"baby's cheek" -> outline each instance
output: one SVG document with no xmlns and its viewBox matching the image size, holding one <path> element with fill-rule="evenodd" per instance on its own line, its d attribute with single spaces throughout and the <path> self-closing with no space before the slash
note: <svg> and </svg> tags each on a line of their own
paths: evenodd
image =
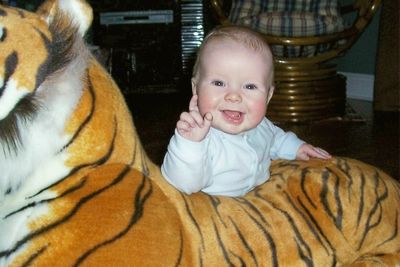
<svg viewBox="0 0 400 267">
<path fill-rule="evenodd" d="M 204 117 L 207 112 L 211 112 L 210 108 L 206 105 L 203 104 L 199 104 L 198 106 L 200 114 Z"/>
<path fill-rule="evenodd" d="M 266 101 L 257 101 L 253 103 L 252 107 L 254 114 L 255 117 L 259 118 L 260 122 L 265 116 L 265 114 L 267 109 L 267 105 Z"/>
<path fill-rule="evenodd" d="M 199 111 L 202 116 L 206 116 L 204 115 L 209 112 L 212 113 L 215 109 L 215 105 L 214 100 L 208 97 L 199 95 L 198 104 Z"/>
</svg>

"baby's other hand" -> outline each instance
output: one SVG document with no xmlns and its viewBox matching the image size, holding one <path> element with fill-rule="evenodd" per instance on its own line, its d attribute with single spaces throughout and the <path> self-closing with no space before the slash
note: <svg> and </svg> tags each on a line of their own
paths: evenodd
<svg viewBox="0 0 400 267">
<path fill-rule="evenodd" d="M 190 101 L 189 108 L 189 112 L 185 112 L 181 113 L 180 118 L 176 126 L 178 133 L 185 138 L 192 141 L 200 141 L 204 139 L 208 132 L 210 128 L 212 119 L 212 113 L 207 113 L 203 118 L 201 115 L 198 108 L 197 103 L 197 95 L 193 95 Z"/>
<path fill-rule="evenodd" d="M 298 150 L 296 155 L 296 159 L 303 160 L 309 160 L 311 156 L 312 157 L 324 159 L 328 159 L 331 158 L 331 155 L 326 151 L 321 148 L 317 147 L 315 147 L 312 145 L 307 143 L 303 143 Z"/>
</svg>

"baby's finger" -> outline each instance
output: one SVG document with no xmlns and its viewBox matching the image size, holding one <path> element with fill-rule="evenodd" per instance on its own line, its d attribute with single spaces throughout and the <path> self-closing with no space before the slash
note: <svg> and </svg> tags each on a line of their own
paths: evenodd
<svg viewBox="0 0 400 267">
<path fill-rule="evenodd" d="M 180 121 L 184 121 L 193 128 L 196 127 L 197 124 L 195 120 L 191 114 L 187 112 L 182 112 L 184 113 L 181 113 L 180 117 Z"/>
<path fill-rule="evenodd" d="M 180 133 L 185 132 L 189 132 L 191 129 L 190 125 L 185 121 L 180 120 L 179 122 L 178 120 L 176 127 L 177 129 Z"/>
<path fill-rule="evenodd" d="M 331 158 L 331 156 L 328 152 L 323 149 L 318 147 L 314 147 L 313 151 L 314 150 L 317 154 L 317 158 L 318 157 L 325 159 Z"/>
<path fill-rule="evenodd" d="M 190 114 L 191 116 L 194 120 L 197 126 L 202 127 L 204 126 L 204 122 L 203 118 L 199 112 L 195 111 L 191 111 Z"/>
<path fill-rule="evenodd" d="M 197 111 L 197 112 L 199 111 L 197 101 L 198 101 L 198 97 L 197 95 L 193 95 L 190 101 L 189 106 L 189 111 Z"/>
</svg>

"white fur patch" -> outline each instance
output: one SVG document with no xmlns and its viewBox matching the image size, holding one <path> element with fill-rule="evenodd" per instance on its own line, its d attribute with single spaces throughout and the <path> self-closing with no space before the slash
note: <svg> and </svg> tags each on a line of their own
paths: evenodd
<svg viewBox="0 0 400 267">
<path fill-rule="evenodd" d="M 59 6 L 62 11 L 69 15 L 75 25 L 79 26 L 79 33 L 82 37 L 86 32 L 88 28 L 89 28 L 92 21 L 92 11 L 91 7 L 81 1 L 77 0 L 59 0 Z"/>
<path fill-rule="evenodd" d="M 29 93 L 29 90 L 26 88 L 18 88 L 18 82 L 12 78 L 8 80 L 6 87 L 4 90 L 3 94 L 0 99 L 0 120 L 4 119 L 13 109 L 16 105 L 23 97 Z"/>
<path fill-rule="evenodd" d="M 14 247 L 17 242 L 24 238 L 29 231 L 28 225 L 30 221 L 48 212 L 47 204 L 43 203 L 30 207 L 30 204 L 53 198 L 55 194 L 50 189 L 37 194 L 42 190 L 58 181 L 67 175 L 72 169 L 64 164 L 69 156 L 67 150 L 62 150 L 72 136 L 65 133 L 65 127 L 82 95 L 83 82 L 89 53 L 79 40 L 74 49 L 80 55 L 63 70 L 47 78 L 36 90 L 35 96 L 39 102 L 38 112 L 33 120 L 25 123 L 18 120 L 18 126 L 21 136 L 21 145 L 14 154 L 2 154 L 2 146 L 0 142 L 0 252 Z M 0 100 L 0 109 L 2 115 L 8 114 L 23 95 L 17 87 L 17 82 L 10 79 L 3 96 Z M 8 265 L 12 258 L 18 255 L 18 250 L 8 258 L 0 258 L 0 267 Z M 6 216 L 25 207 L 27 208 L 12 215 Z M 22 90 L 25 94 L 27 90 Z"/>
<path fill-rule="evenodd" d="M 0 210 L 0 237 L 0 251 L 5 251 L 14 247 L 17 242 L 21 240 L 29 234 L 31 230 L 29 228 L 27 222 L 35 219 L 49 212 L 47 204 L 39 204 L 35 206 L 27 208 L 15 214 L 10 214 L 10 212 L 14 211 L 33 203 L 39 203 L 41 199 L 52 199 L 56 195 L 47 192 L 29 200 L 21 194 L 27 193 L 21 191 L 20 194 L 14 195 L 10 201 L 2 203 Z M 19 253 L 19 251 L 23 251 L 26 245 L 22 245 L 17 251 L 6 258 L 5 257 L 0 260 L 0 267 L 7 266 Z"/>
</svg>

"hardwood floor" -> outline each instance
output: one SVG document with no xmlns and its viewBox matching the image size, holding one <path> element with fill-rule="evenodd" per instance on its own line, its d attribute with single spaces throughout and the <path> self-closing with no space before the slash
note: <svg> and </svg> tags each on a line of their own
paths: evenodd
<svg viewBox="0 0 400 267">
<path fill-rule="evenodd" d="M 357 113 L 363 117 L 365 121 L 327 121 L 304 124 L 284 124 L 278 125 L 285 130 L 291 130 L 304 140 L 317 146 L 323 147 L 333 155 L 354 158 L 378 167 L 400 181 L 399 138 L 400 124 L 399 113 L 374 113 L 371 102 L 349 99 L 348 103 Z M 152 160 L 157 164 L 161 164 L 170 138 L 174 130 L 177 119 L 182 111 L 186 110 L 190 96 L 178 94 L 146 94 L 142 95 L 132 95 L 125 97 L 132 112 L 136 127 L 145 149 Z"/>
</svg>

